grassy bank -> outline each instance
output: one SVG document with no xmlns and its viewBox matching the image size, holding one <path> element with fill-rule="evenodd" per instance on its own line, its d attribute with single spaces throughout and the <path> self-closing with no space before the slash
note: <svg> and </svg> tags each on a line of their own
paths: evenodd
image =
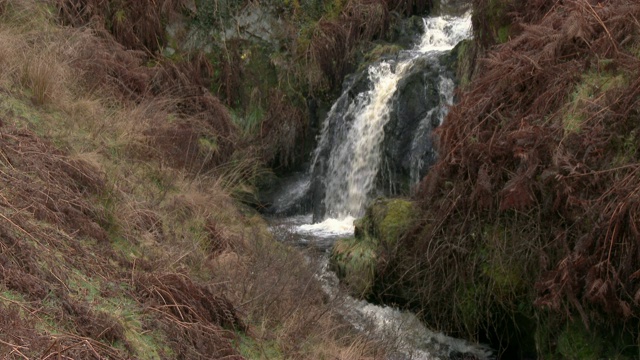
<svg viewBox="0 0 640 360">
<path fill-rule="evenodd" d="M 90 21 L 80 27 L 61 26 L 59 7 L 38 1 L 0 1 L 0 165 L 0 356 L 4 358 L 163 359 L 167 358 L 284 359 L 362 359 L 379 357 L 382 353 L 371 341 L 353 334 L 332 310 L 334 306 L 326 297 L 301 254 L 275 242 L 262 219 L 235 199 L 234 195 L 251 193 L 252 179 L 265 171 L 255 153 L 244 151 L 246 140 L 227 107 L 206 90 L 207 64 L 195 55 L 177 62 L 150 55 L 153 43 L 136 33 L 116 33 Z"/>
</svg>

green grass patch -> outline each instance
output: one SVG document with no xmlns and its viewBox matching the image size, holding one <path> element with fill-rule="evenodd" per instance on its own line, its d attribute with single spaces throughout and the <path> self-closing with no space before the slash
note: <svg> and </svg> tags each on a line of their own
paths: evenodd
<svg viewBox="0 0 640 360">
<path fill-rule="evenodd" d="M 83 273 L 76 269 L 70 272 L 69 277 L 67 281 L 67 285 L 71 290 L 75 291 L 80 298 L 85 301 L 89 303 L 93 303 L 98 300 L 101 296 L 101 284 L 100 280 L 91 277 Z"/>
<path fill-rule="evenodd" d="M 153 360 L 173 357 L 172 351 L 168 345 L 168 341 L 163 334 L 156 330 L 145 329 L 144 322 L 147 316 L 140 307 L 138 303 L 130 298 L 122 296 L 103 299 L 96 307 L 96 310 L 106 312 L 118 320 L 120 324 L 124 327 L 126 340 L 129 344 L 138 359 Z M 128 286 L 125 284 L 120 284 L 124 287 Z"/>
<path fill-rule="evenodd" d="M 33 106 L 31 103 L 12 95 L 0 94 L 0 112 L 3 116 L 3 118 L 12 119 L 18 119 L 25 120 L 30 124 L 38 126 L 43 124 L 43 119 L 41 111 Z"/>
<path fill-rule="evenodd" d="M 234 342 L 234 346 L 244 358 L 254 360 L 271 360 L 284 359 L 284 356 L 281 351 L 276 340 L 260 340 L 254 339 L 242 333 L 236 333 L 236 339 Z"/>
<path fill-rule="evenodd" d="M 562 120 L 563 126 L 566 132 L 579 132 L 584 121 L 589 120 L 585 117 L 590 113 L 587 109 L 593 104 L 598 102 L 600 97 L 606 92 L 618 88 L 624 87 L 628 85 L 628 80 L 623 74 L 613 74 L 606 72 L 590 71 L 583 75 L 580 82 L 576 86 L 568 104 L 568 108 Z"/>
</svg>

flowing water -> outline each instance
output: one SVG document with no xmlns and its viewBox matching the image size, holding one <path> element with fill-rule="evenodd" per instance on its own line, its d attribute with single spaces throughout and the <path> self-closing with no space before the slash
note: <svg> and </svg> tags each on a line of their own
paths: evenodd
<svg viewBox="0 0 640 360">
<path fill-rule="evenodd" d="M 316 177 L 322 191 L 319 204 L 313 204 L 323 209 L 320 216 L 315 215 L 316 224 L 300 225 L 297 230 L 307 233 L 323 232 L 333 234 L 338 233 L 343 234 L 353 230 L 353 219 L 363 215 L 365 207 L 376 192 L 375 186 L 382 167 L 382 147 L 385 140 L 385 127 L 391 118 L 394 101 L 398 100 L 396 91 L 400 82 L 417 64 L 427 62 L 434 68 L 442 67 L 439 63 L 443 53 L 450 51 L 457 43 L 470 36 L 470 13 L 457 17 L 442 16 L 426 18 L 424 22 L 425 31 L 419 43 L 414 49 L 402 52 L 395 57 L 402 60 L 386 60 L 369 66 L 367 74 L 370 85 L 368 89 L 359 93 L 354 97 L 352 88 L 348 88 L 333 106 L 327 117 L 313 158 L 310 172 L 312 177 Z M 410 183 L 416 185 L 425 171 L 424 152 L 435 152 L 431 147 L 425 148 L 431 127 L 440 125 L 453 101 L 454 82 L 450 75 L 443 71 L 438 76 L 435 106 L 428 111 L 413 133 L 410 148 Z"/>
<path fill-rule="evenodd" d="M 272 229 L 277 237 L 299 246 L 311 247 L 324 256 L 318 274 L 328 295 L 341 300 L 340 311 L 357 329 L 392 342 L 389 359 L 426 359 L 473 358 L 484 359 L 492 357 L 489 349 L 427 330 L 413 314 L 388 307 L 377 306 L 353 298 L 338 291 L 338 281 L 333 273 L 327 270 L 326 253 L 337 238 L 353 235 L 353 219 L 362 215 L 367 204 L 376 193 L 377 180 L 384 167 L 383 150 L 385 138 L 385 128 L 392 116 L 394 102 L 398 101 L 398 85 L 412 72 L 417 63 L 428 63 L 433 69 L 441 69 L 440 59 L 460 41 L 470 36 L 470 13 L 458 17 L 438 16 L 424 19 L 425 32 L 419 43 L 411 50 L 401 52 L 396 57 L 369 66 L 366 73 L 369 86 L 356 93 L 354 86 L 348 87 L 331 109 L 324 124 L 312 162 L 309 173 L 298 176 L 275 198 L 274 205 L 287 208 L 296 203 L 313 202 L 312 191 L 314 180 L 320 192 L 316 199 L 322 208 L 321 216 L 308 214 L 276 219 L 272 222 Z M 431 92 L 436 99 L 423 99 L 435 103 L 412 130 L 408 147 L 409 181 L 415 185 L 427 169 L 425 153 L 434 151 L 426 140 L 432 128 L 440 125 L 453 101 L 454 80 L 447 72 L 438 70 L 434 83 L 437 90 Z"/>
</svg>

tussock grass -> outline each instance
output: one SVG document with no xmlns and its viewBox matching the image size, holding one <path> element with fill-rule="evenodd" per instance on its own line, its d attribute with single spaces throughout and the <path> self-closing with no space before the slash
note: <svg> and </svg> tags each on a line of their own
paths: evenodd
<svg viewBox="0 0 640 360">
<path fill-rule="evenodd" d="M 43 105 L 52 102 L 54 97 L 59 92 L 59 79 L 60 75 L 56 68 L 55 63 L 51 64 L 51 59 L 47 59 L 45 54 L 45 57 L 28 60 L 22 71 L 22 75 L 21 82 L 23 86 L 31 91 L 32 95 L 32 101 L 38 105 Z"/>
<path fill-rule="evenodd" d="M 372 351 L 337 318 L 304 258 L 296 251 L 274 242 L 262 218 L 237 203 L 237 196 L 251 197 L 253 179 L 262 175 L 261 158 L 251 151 L 235 151 L 236 131 L 224 106 L 199 86 L 191 64 L 157 63 L 149 68 L 143 64 L 148 54 L 125 50 L 100 28 L 76 29 L 58 26 L 47 6 L 37 1 L 0 1 L 0 99 L 0 270 L 0 357 L 39 358 L 175 358 L 206 359 L 215 356 L 242 360 L 237 339 L 246 339 L 251 349 L 273 346 L 280 358 L 371 358 Z"/>
</svg>

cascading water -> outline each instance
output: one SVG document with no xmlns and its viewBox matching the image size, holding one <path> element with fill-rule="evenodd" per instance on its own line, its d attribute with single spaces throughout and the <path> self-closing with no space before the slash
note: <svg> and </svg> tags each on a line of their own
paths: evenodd
<svg viewBox="0 0 640 360">
<path fill-rule="evenodd" d="M 459 17 L 432 17 L 424 20 L 425 32 L 419 44 L 412 50 L 400 52 L 396 57 L 369 66 L 367 70 L 350 81 L 341 96 L 333 105 L 325 121 L 312 161 L 311 171 L 307 175 L 299 174 L 291 179 L 291 185 L 274 198 L 275 213 L 288 214 L 292 208 L 307 208 L 312 201 L 315 208 L 312 214 L 276 219 L 271 223 L 274 234 L 281 239 L 323 250 L 330 249 L 335 238 L 352 235 L 354 218 L 362 215 L 369 199 L 377 192 L 390 193 L 402 185 L 398 178 L 403 176 L 406 183 L 416 184 L 436 158 L 430 138 L 431 130 L 440 125 L 453 101 L 454 80 L 452 72 L 443 64 L 452 48 L 460 41 L 470 36 L 470 13 Z M 342 315 L 364 333 L 393 342 L 387 359 L 447 359 L 454 358 L 491 359 L 490 349 L 430 331 L 412 314 L 388 307 L 376 306 L 341 293 L 338 289 L 336 275 L 327 270 L 326 254 L 318 273 L 328 295 L 340 299 Z"/>
<path fill-rule="evenodd" d="M 384 127 L 390 118 L 389 103 L 395 92 L 397 84 L 410 62 L 399 63 L 394 70 L 391 63 L 383 62 L 377 66 L 371 66 L 368 70 L 370 80 L 374 88 L 358 95 L 350 105 L 345 116 L 354 118 L 351 126 L 348 130 L 345 139 L 334 147 L 329 159 L 324 202 L 328 217 L 339 218 L 361 215 L 369 193 L 374 183 L 379 167 L 381 159 L 380 149 L 384 138 Z M 327 136 L 326 128 L 322 136 Z"/>
<path fill-rule="evenodd" d="M 470 36 L 470 13 L 460 17 L 441 16 L 424 19 L 425 31 L 419 44 L 412 50 L 400 52 L 395 59 L 388 59 L 369 66 L 366 73 L 348 87 L 332 107 L 325 121 L 312 162 L 311 171 L 314 206 L 314 225 L 304 225 L 298 228 L 304 232 L 324 231 L 330 233 L 333 226 L 339 225 L 341 229 L 350 228 L 354 218 L 362 215 L 369 200 L 374 194 L 385 193 L 380 183 L 386 183 L 390 194 L 403 185 L 397 178 L 404 176 L 405 187 L 415 185 L 436 158 L 429 136 L 432 129 L 440 124 L 453 100 L 454 83 L 451 72 L 442 63 L 452 48 L 460 41 Z M 419 93 L 413 103 L 419 105 L 406 105 L 402 99 L 406 92 Z M 423 85 L 425 72 L 435 73 L 435 80 Z M 389 140 L 393 145 L 385 146 L 385 138 L 391 136 L 403 137 L 401 141 Z M 381 168 L 390 169 L 386 176 Z M 363 83 L 368 85 L 361 91 Z"/>
</svg>

